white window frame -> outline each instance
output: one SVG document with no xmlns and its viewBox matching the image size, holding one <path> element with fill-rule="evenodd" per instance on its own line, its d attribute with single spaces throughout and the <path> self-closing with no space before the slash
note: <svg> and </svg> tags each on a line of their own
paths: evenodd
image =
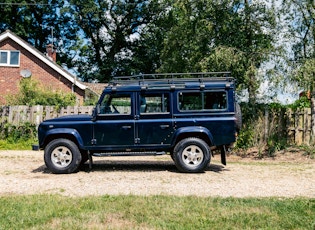
<svg viewBox="0 0 315 230">
<path fill-rule="evenodd" d="M 0 63 L 0 66 L 4 66 L 19 67 L 20 65 L 20 51 L 16 50 L 0 50 L 0 53 L 7 53 L 7 58 L 6 63 Z M 11 53 L 13 52 L 17 52 L 18 54 L 18 63 L 16 64 L 12 64 L 10 63 L 11 57 Z"/>
</svg>

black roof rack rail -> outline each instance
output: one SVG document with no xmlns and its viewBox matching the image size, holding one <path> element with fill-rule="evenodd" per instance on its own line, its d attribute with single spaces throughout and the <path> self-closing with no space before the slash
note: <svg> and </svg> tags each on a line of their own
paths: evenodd
<svg viewBox="0 0 315 230">
<path fill-rule="evenodd" d="M 169 84 L 173 84 L 191 81 L 197 81 L 201 82 L 210 81 L 221 81 L 223 80 L 232 81 L 233 77 L 230 77 L 231 72 L 198 72 L 194 73 L 167 73 L 145 74 L 141 74 L 129 76 L 125 76 L 113 77 L 112 81 L 108 82 L 112 85 L 123 84 L 133 84 L 137 83 L 140 85 L 144 84 L 148 84 L 156 82 L 163 82 Z"/>
</svg>

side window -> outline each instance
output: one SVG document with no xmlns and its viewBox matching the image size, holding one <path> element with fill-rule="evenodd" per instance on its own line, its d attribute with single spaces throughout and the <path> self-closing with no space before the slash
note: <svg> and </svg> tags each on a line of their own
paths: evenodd
<svg viewBox="0 0 315 230">
<path fill-rule="evenodd" d="M 162 93 L 160 94 L 141 94 L 140 97 L 140 112 L 141 114 L 158 113 L 166 113 L 170 112 L 169 103 L 169 94 L 166 94 Z"/>
<path fill-rule="evenodd" d="M 226 92 L 206 92 L 204 93 L 205 99 L 205 105 L 204 109 L 211 110 L 223 110 L 227 109 L 227 103 L 226 96 Z"/>
<path fill-rule="evenodd" d="M 179 95 L 179 110 L 183 111 L 210 110 L 223 110 L 227 109 L 226 91 L 211 92 L 213 91 L 209 92 L 180 92 Z"/>
<path fill-rule="evenodd" d="M 117 94 L 119 95 L 113 94 L 107 94 L 109 95 L 105 95 L 100 105 L 100 110 L 99 114 L 122 114 L 127 115 L 131 114 L 131 98 L 130 94 Z"/>
<path fill-rule="evenodd" d="M 183 111 L 200 110 L 202 109 L 202 94 L 199 92 L 180 92 L 179 95 L 179 109 Z"/>
</svg>

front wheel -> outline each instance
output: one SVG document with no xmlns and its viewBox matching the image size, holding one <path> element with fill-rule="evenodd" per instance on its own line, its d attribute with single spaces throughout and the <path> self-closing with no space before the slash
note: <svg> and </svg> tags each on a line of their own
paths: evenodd
<svg viewBox="0 0 315 230">
<path fill-rule="evenodd" d="M 76 171 L 80 165 L 82 158 L 81 154 L 76 144 L 73 142 L 67 139 L 59 138 L 61 139 L 56 139 L 50 142 L 46 147 L 44 151 L 44 160 L 47 167 L 51 172 L 58 174 L 68 173 L 72 173 Z"/>
<path fill-rule="evenodd" d="M 211 151 L 207 143 L 204 141 L 198 138 L 186 138 L 177 143 L 177 144 L 174 149 L 173 155 L 175 164 L 179 171 L 184 172 L 192 173 L 199 172 L 203 172 L 206 168 L 210 162 L 211 155 Z"/>
</svg>

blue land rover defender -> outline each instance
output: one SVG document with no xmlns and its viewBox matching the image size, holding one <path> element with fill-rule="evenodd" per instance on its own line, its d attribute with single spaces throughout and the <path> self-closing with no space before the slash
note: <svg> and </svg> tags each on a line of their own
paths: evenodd
<svg viewBox="0 0 315 230">
<path fill-rule="evenodd" d="M 228 72 L 214 73 L 181 73 L 130 76 L 114 78 L 104 90 L 92 114 L 88 115 L 75 115 L 61 117 L 44 121 L 38 126 L 38 136 L 40 149 L 44 149 L 44 161 L 49 170 L 55 173 L 71 173 L 77 171 L 80 165 L 89 160 L 89 166 L 92 167 L 92 156 L 117 156 L 128 155 L 137 156 L 141 155 L 170 154 L 180 172 L 203 172 L 209 164 L 214 150 L 219 150 L 221 154 L 221 162 L 226 165 L 226 150 L 234 143 L 241 124 L 241 117 L 238 105 L 235 101 L 235 82 Z"/>
</svg>

